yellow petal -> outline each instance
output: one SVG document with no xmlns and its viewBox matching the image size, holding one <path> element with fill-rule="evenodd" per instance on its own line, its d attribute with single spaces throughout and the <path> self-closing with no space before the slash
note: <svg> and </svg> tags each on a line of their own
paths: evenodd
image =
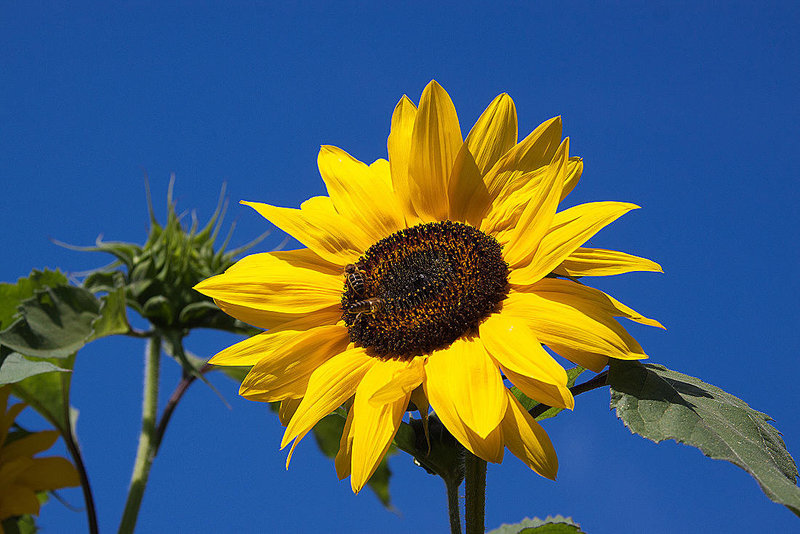
<svg viewBox="0 0 800 534">
<path fill-rule="evenodd" d="M 472 339 L 461 338 L 455 341 L 449 348 L 435 351 L 425 361 L 426 385 L 426 392 L 435 411 L 454 411 L 457 418 L 476 433 L 479 437 L 484 439 L 497 427 L 505 412 L 507 402 L 504 393 L 505 388 L 499 370 L 478 338 Z"/>
<path fill-rule="evenodd" d="M 373 399 L 379 391 L 386 391 L 386 386 L 399 375 L 408 374 L 416 375 L 421 383 L 421 368 L 416 365 L 416 372 L 408 373 L 411 362 L 387 360 L 378 362 L 364 376 L 356 391 L 353 407 L 354 414 L 353 423 L 353 432 L 351 486 L 355 494 L 360 491 L 375 471 L 390 445 L 398 429 L 402 418 L 408 404 L 411 393 L 410 388 L 405 394 L 383 403 L 374 402 Z"/>
<path fill-rule="evenodd" d="M 562 345 L 556 345 L 550 344 L 548 347 L 563 357 L 579 365 L 596 373 L 601 372 L 608 364 L 609 356 L 594 353 L 569 347 Z"/>
<path fill-rule="evenodd" d="M 373 404 L 378 405 L 394 402 L 410 394 L 421 384 L 424 374 L 424 363 L 422 358 L 413 358 L 412 360 L 402 361 L 388 360 L 382 363 L 382 372 L 386 373 L 390 373 L 390 378 L 382 385 L 373 391 L 368 400 Z"/>
<path fill-rule="evenodd" d="M 582 158 L 574 156 L 570 158 L 570 163 L 568 171 L 561 194 L 561 200 L 563 200 L 574 188 L 577 184 L 582 174 L 583 168 L 583 163 Z"/>
<path fill-rule="evenodd" d="M 459 151 L 455 161 L 449 183 L 449 220 L 468 223 L 477 228 L 481 225 L 481 221 L 489 206 L 489 197 L 480 172 L 466 143 L 464 143 Z"/>
<path fill-rule="evenodd" d="M 273 329 L 278 328 L 288 323 L 299 323 L 304 321 L 308 328 L 330 324 L 334 324 L 341 319 L 341 307 L 340 302 L 312 312 L 299 311 L 295 310 L 269 311 L 246 306 L 232 304 L 219 300 L 214 300 L 215 304 L 225 313 L 248 324 L 265 329 Z"/>
<path fill-rule="evenodd" d="M 30 457 L 53 446 L 59 435 L 58 431 L 44 431 L 40 432 L 35 432 L 6 445 L 2 449 L 2 458 L 5 463 L 20 457 Z"/>
<path fill-rule="evenodd" d="M 520 175 L 534 170 L 550 163 L 561 141 L 562 126 L 560 117 L 554 117 L 539 126 L 529 135 L 505 153 L 487 173 L 484 178 L 491 199 L 494 200 L 506 187 L 517 185 L 515 178 Z"/>
<path fill-rule="evenodd" d="M 375 242 L 391 234 L 404 227 L 403 213 L 395 198 L 392 188 L 388 167 L 384 176 L 381 164 L 369 167 L 337 147 L 324 145 L 320 150 L 318 157 L 318 167 L 336 211 L 362 230 Z"/>
<path fill-rule="evenodd" d="M 663 272 L 660 265 L 648 259 L 617 251 L 593 248 L 585 248 L 581 247 L 568 256 L 554 271 L 559 274 L 575 277 L 588 276 L 606 276 L 638 271 Z"/>
<path fill-rule="evenodd" d="M 371 240 L 360 228 L 355 226 L 346 218 L 338 214 L 332 214 L 326 210 L 306 208 L 298 209 L 277 207 L 262 203 L 241 201 L 241 203 L 250 206 L 280 229 L 289 234 L 327 261 L 343 266 L 354 261 L 372 244 Z"/>
<path fill-rule="evenodd" d="M 306 331 L 282 344 L 276 344 L 254 365 L 241 384 L 239 394 L 249 399 L 268 402 L 300 397 L 305 394 L 311 378 L 318 368 L 345 351 L 349 341 L 349 335 L 345 327 L 337 325 L 320 327 Z"/>
<path fill-rule="evenodd" d="M 533 287 L 536 293 L 546 298 L 556 301 L 567 303 L 575 307 L 582 307 L 588 309 L 589 304 L 594 309 L 613 317 L 623 317 L 639 323 L 664 329 L 663 325 L 656 320 L 646 317 L 599 290 L 572 281 L 552 278 L 545 278 Z"/>
<path fill-rule="evenodd" d="M 310 269 L 335 276 L 342 276 L 343 269 L 340 265 L 326 261 L 308 248 L 294 250 L 276 251 L 269 253 L 274 257 L 291 265 L 300 268 Z M 315 197 L 319 199 L 324 197 Z"/>
<path fill-rule="evenodd" d="M 352 449 L 354 437 L 352 422 L 353 422 L 354 412 L 351 407 L 348 414 L 340 441 L 339 449 L 335 458 L 335 467 L 339 481 L 351 475 L 352 453 Z"/>
<path fill-rule="evenodd" d="M 485 174 L 499 159 L 503 155 L 517 143 L 517 116 L 514 102 L 508 94 L 504 93 L 497 96 L 480 116 L 466 138 L 466 143 L 474 156 L 477 167 L 481 175 Z"/>
<path fill-rule="evenodd" d="M 550 167 L 549 165 L 515 176 L 515 184 L 510 184 L 493 201 L 481 225 L 480 229 L 486 233 L 493 235 L 501 244 L 508 242 L 510 234 L 514 233 L 520 218 L 531 197 L 539 190 L 541 181 L 544 177 L 549 176 Z M 570 157 L 567 166 L 565 187 L 578 168 L 583 166 L 580 158 Z M 563 189 L 561 193 L 562 201 L 565 194 Z"/>
<path fill-rule="evenodd" d="M 601 229 L 629 211 L 639 207 L 633 204 L 617 202 L 594 202 L 579 205 L 557 213 L 553 220 L 551 229 L 542 239 L 536 252 L 530 264 L 526 267 L 513 270 L 510 274 L 509 280 L 512 284 L 525 285 L 535 283 L 549 273 L 573 252 Z"/>
<path fill-rule="evenodd" d="M 343 277 L 305 268 L 299 268 L 271 253 L 249 255 L 236 263 L 238 264 L 224 273 L 207 279 L 194 286 L 196 290 L 219 301 L 223 301 L 231 304 L 259 310 L 297 314 L 314 312 L 340 303 L 343 284 Z"/>
<path fill-rule="evenodd" d="M 300 207 L 301 211 L 306 210 L 312 210 L 325 212 L 333 215 L 337 214 L 337 212 L 330 197 L 324 196 L 314 196 L 301 203 Z"/>
<path fill-rule="evenodd" d="M 521 405 L 517 399 L 508 391 L 508 409 L 502 424 L 504 438 L 506 446 L 511 452 L 537 473 L 547 478 L 555 480 L 558 468 L 558 460 L 552 443 L 544 430 Z"/>
<path fill-rule="evenodd" d="M 535 400 L 553 406 L 574 409 L 574 399 L 567 386 L 567 373 L 543 347 L 524 320 L 501 313 L 492 315 L 480 325 L 480 337 L 489 353 L 501 368 L 506 377 L 526 395 Z"/>
<path fill-rule="evenodd" d="M 595 354 L 630 360 L 642 359 L 647 357 L 638 343 L 613 317 L 595 304 L 577 301 L 565 302 L 551 293 L 537 294 L 533 285 L 531 291 L 525 293 L 512 291 L 503 302 L 503 313 L 523 319 L 534 332 L 540 341 L 557 352 L 560 347 L 569 347 Z"/>
<path fill-rule="evenodd" d="M 36 495 L 35 491 L 28 487 L 15 484 L 3 486 L 3 497 L 0 501 L 0 518 L 5 518 L 27 514 L 38 515 L 40 505 Z"/>
<path fill-rule="evenodd" d="M 355 394 L 356 388 L 365 374 L 378 360 L 367 355 L 363 348 L 358 347 L 347 350 L 331 358 L 317 368 L 312 374 L 308 382 L 308 386 L 302 401 L 285 431 L 281 445 L 282 449 L 297 436 L 308 431 L 321 419 L 333 411 Z"/>
<path fill-rule="evenodd" d="M 284 427 L 286 427 L 296 411 L 303 398 L 291 398 L 280 401 L 278 413 L 279 420 Z"/>
<path fill-rule="evenodd" d="M 416 213 L 425 222 L 444 220 L 448 214 L 448 180 L 457 154 L 463 142 L 455 108 L 448 94 L 437 82 L 431 81 L 423 92 L 415 119 L 408 167 L 411 199 Z"/>
<path fill-rule="evenodd" d="M 413 207 L 409 174 L 408 170 L 414 124 L 417 112 L 416 106 L 404 95 L 398 103 L 394 110 L 391 123 L 391 130 L 387 141 L 387 145 L 393 188 L 397 195 L 404 213 L 407 227 L 418 224 L 419 220 Z"/>
<path fill-rule="evenodd" d="M 511 232 L 503 250 L 504 259 L 512 269 L 521 265 L 527 265 L 536 252 L 540 242 L 547 233 L 552 223 L 561 194 L 561 189 L 566 175 L 569 149 L 569 137 L 560 146 L 539 185 L 533 192 L 515 227 Z"/>
<path fill-rule="evenodd" d="M 37 491 L 48 490 L 52 490 L 65 487 L 74 487 L 80 485 L 80 478 L 76 469 L 67 459 L 60 457 L 47 457 L 43 458 L 33 458 L 33 464 L 27 469 L 17 478 L 17 482 Z"/>
</svg>

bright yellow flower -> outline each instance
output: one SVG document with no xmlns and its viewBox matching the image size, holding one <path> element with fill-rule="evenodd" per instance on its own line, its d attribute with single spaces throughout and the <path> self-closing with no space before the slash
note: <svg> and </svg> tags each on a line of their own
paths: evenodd
<svg viewBox="0 0 800 534">
<path fill-rule="evenodd" d="M 66 487 L 80 485 L 78 473 L 69 461 L 61 457 L 33 458 L 34 455 L 51 447 L 58 437 L 58 431 L 45 431 L 32 433 L 8 443 L 9 430 L 18 415 L 26 405 L 22 403 L 16 404 L 7 409 L 8 398 L 11 391 L 11 386 L 0 387 L 0 520 L 15 516 L 27 514 L 38 514 L 40 506 L 36 493 Z"/>
<path fill-rule="evenodd" d="M 336 466 L 340 479 L 349 475 L 357 493 L 372 475 L 395 435 L 410 400 L 426 414 L 429 403 L 444 425 L 466 448 L 487 461 L 501 462 L 505 446 L 538 474 L 555 479 L 558 461 L 548 436 L 507 389 L 504 377 L 528 396 L 553 407 L 574 408 L 565 370 L 541 345 L 581 365 L 600 372 L 610 358 L 645 359 L 642 348 L 613 317 L 622 317 L 646 324 L 660 326 L 602 292 L 576 282 L 574 277 L 662 270 L 654 262 L 619 252 L 581 247 L 595 233 L 637 205 L 615 202 L 587 203 L 557 212 L 557 205 L 575 186 L 583 169 L 582 159 L 568 156 L 569 139 L 561 140 L 561 118 L 547 121 L 518 143 L 515 106 L 505 93 L 491 103 L 464 140 L 454 106 L 444 89 L 432 81 L 424 90 L 418 108 L 404 95 L 393 112 L 387 159 L 365 165 L 337 147 L 323 145 L 317 161 L 329 195 L 313 197 L 296 209 L 243 201 L 308 248 L 247 256 L 222 274 L 195 286 L 233 317 L 269 330 L 219 352 L 210 363 L 253 367 L 241 385 L 240 395 L 256 401 L 281 401 L 281 417 L 287 426 L 281 447 L 303 438 L 320 419 L 345 404 L 349 409 Z"/>
</svg>

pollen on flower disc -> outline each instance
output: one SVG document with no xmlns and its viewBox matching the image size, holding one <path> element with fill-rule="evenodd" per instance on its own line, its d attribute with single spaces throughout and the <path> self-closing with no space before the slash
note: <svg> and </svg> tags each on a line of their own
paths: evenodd
<svg viewBox="0 0 800 534">
<path fill-rule="evenodd" d="M 470 226 L 450 221 L 422 224 L 396 232 L 372 245 L 354 266 L 348 266 L 341 303 L 343 312 L 342 317 L 348 327 L 351 341 L 372 350 L 378 356 L 409 358 L 446 347 L 461 336 L 475 330 L 481 320 L 493 312 L 506 295 L 508 268 L 501 255 L 501 247 L 495 239 Z"/>
</svg>

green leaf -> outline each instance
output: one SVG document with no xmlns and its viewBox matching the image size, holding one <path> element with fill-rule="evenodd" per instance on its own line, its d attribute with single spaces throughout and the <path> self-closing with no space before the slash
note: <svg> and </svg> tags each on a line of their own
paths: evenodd
<svg viewBox="0 0 800 534">
<path fill-rule="evenodd" d="M 800 516 L 800 488 L 795 484 L 798 472 L 795 462 L 789 454 L 779 432 L 769 422 L 773 420 L 767 415 L 752 409 L 744 401 L 694 377 L 670 370 L 660 365 L 611 359 L 608 382 L 611 387 L 611 407 L 616 409 L 617 415 L 631 431 L 655 442 L 671 439 L 698 448 L 707 456 L 728 461 L 744 469 L 754 477 L 766 495 L 773 501 L 784 505 L 796 514 Z"/>
<path fill-rule="evenodd" d="M 29 377 L 14 384 L 14 394 L 36 410 L 66 437 L 71 435 L 71 426 L 69 416 L 69 396 L 71 377 L 72 373 L 45 373 Z M 72 370 L 74 363 L 75 353 L 64 359 L 43 359 L 38 361 L 48 361 L 52 364 L 58 364 L 62 369 Z"/>
<path fill-rule="evenodd" d="M 100 310 L 99 303 L 92 293 L 82 288 L 71 286 L 55 286 L 37 290 L 32 297 L 21 302 L 19 309 L 20 317 L 0 333 L 0 343 L 23 354 L 31 356 L 64 358 L 81 348 L 92 333 L 92 325 Z"/>
<path fill-rule="evenodd" d="M 131 329 L 127 319 L 125 290 L 124 287 L 117 287 L 102 297 L 99 315 L 92 323 L 92 334 L 89 341 L 112 335 L 128 333 Z"/>
<path fill-rule="evenodd" d="M 4 358 L 0 366 L 0 385 L 15 383 L 32 376 L 44 373 L 57 371 L 64 372 L 69 372 L 69 370 L 61 368 L 47 361 L 37 360 L 38 361 L 29 360 L 18 353 L 14 352 Z"/>
<path fill-rule="evenodd" d="M 5 519 L 0 523 L 0 527 L 5 534 L 35 534 L 38 530 L 32 515 L 24 515 Z"/>
<path fill-rule="evenodd" d="M 525 409 L 529 411 L 541 403 L 527 397 L 521 390 L 519 390 L 515 385 L 510 388 L 511 393 L 517 398 Z M 566 371 L 568 379 L 567 383 L 567 387 L 572 387 L 575 383 L 579 375 L 585 371 L 585 368 L 580 366 L 576 366 L 567 370 Z M 562 408 L 551 407 L 535 418 L 538 421 L 556 416 L 564 409 Z"/>
<path fill-rule="evenodd" d="M 45 287 L 53 287 L 67 284 L 67 279 L 61 272 L 57 271 L 44 270 L 44 271 L 33 270 L 28 278 L 19 278 L 16 284 L 0 283 L 0 329 L 5 329 L 12 323 L 14 318 L 17 313 L 17 308 L 22 301 L 33 296 L 35 291 Z"/>
<path fill-rule="evenodd" d="M 516 524 L 504 524 L 486 534 L 583 534 L 580 525 L 574 522 L 571 517 L 558 516 L 549 516 L 543 520 L 536 518 L 531 519 L 527 518 Z"/>
</svg>

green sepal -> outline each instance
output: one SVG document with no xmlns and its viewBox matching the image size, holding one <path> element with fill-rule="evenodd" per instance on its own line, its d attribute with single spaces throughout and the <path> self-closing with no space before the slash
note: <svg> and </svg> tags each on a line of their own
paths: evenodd
<svg viewBox="0 0 800 534">
<path fill-rule="evenodd" d="M 769 423 L 773 418 L 753 409 L 742 400 L 697 378 L 674 371 L 660 365 L 610 359 L 608 382 L 611 388 L 611 408 L 615 409 L 617 415 L 632 432 L 658 443 L 669 439 L 698 448 L 707 456 L 728 461 L 742 468 L 754 477 L 765 494 L 772 500 L 787 507 L 796 515 L 800 515 L 800 489 L 796 484 L 798 470 L 779 432 Z"/>
</svg>

